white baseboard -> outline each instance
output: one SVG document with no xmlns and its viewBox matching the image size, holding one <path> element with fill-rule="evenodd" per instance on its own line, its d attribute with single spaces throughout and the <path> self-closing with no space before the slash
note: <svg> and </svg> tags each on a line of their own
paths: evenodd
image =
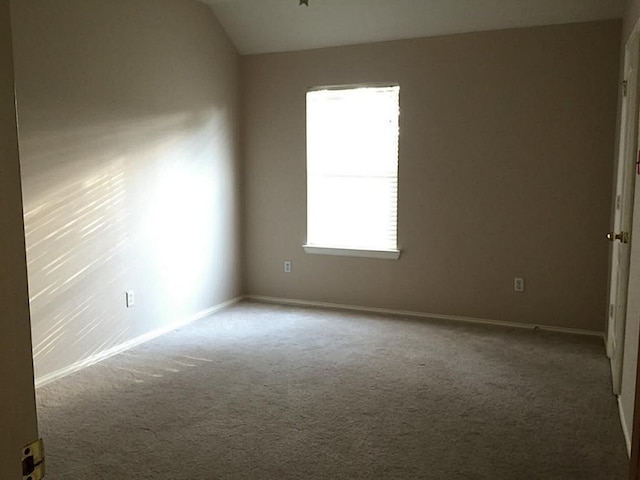
<svg viewBox="0 0 640 480">
<path fill-rule="evenodd" d="M 540 325 L 536 325 L 496 320 L 441 314 L 399 310 L 332 303 L 282 298 L 254 295 L 247 295 L 243 298 L 260 302 L 285 305 L 316 307 L 385 314 L 424 318 L 462 322 L 526 329 L 537 329 L 577 335 L 581 335 L 592 336 L 603 339 L 604 333 L 586 330 Z"/>
<path fill-rule="evenodd" d="M 225 308 L 242 300 L 241 296 L 230 300 L 201 311 L 189 317 L 177 321 L 165 326 L 132 339 L 86 358 L 64 368 L 35 379 L 35 387 L 38 388 L 83 369 L 100 362 L 125 351 L 154 339 L 176 329 L 187 325 L 193 322 L 209 316 Z"/>
<path fill-rule="evenodd" d="M 627 428 L 626 418 L 624 412 L 621 400 L 621 396 L 618 394 L 617 398 L 619 414 L 627 449 L 627 453 L 630 458 L 631 456 L 631 438 L 630 433 Z"/>
</svg>

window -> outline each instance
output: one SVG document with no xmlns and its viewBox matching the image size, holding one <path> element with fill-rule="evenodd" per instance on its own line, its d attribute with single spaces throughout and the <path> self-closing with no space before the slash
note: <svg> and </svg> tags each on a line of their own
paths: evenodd
<svg viewBox="0 0 640 480">
<path fill-rule="evenodd" d="M 398 152 L 399 130 L 399 86 L 336 88 L 308 91 L 307 96 L 307 243 L 304 247 L 307 253 L 317 253 L 398 259 L 399 255 L 397 244 Z"/>
</svg>

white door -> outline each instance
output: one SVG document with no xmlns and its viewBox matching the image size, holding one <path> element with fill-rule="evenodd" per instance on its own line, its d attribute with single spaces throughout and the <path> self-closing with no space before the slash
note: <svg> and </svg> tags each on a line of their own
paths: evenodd
<svg viewBox="0 0 640 480">
<path fill-rule="evenodd" d="M 638 158 L 638 74 L 639 36 L 637 30 L 628 41 L 625 51 L 625 81 L 623 85 L 623 96 L 621 114 L 621 124 L 617 170 L 614 222 L 614 231 L 608 234 L 609 241 L 613 241 L 612 250 L 610 289 L 610 303 L 607 333 L 607 353 L 610 358 L 614 392 L 617 396 L 621 391 L 623 356 L 629 273 L 630 241 L 636 162 Z"/>
<path fill-rule="evenodd" d="M 0 223 L 2 230 L 0 237 L 0 480 L 18 480 L 23 478 L 22 457 L 26 456 L 23 447 L 37 440 L 36 410 L 34 396 L 33 370 L 24 235 L 14 90 L 9 9 L 9 0 L 0 0 Z"/>
</svg>

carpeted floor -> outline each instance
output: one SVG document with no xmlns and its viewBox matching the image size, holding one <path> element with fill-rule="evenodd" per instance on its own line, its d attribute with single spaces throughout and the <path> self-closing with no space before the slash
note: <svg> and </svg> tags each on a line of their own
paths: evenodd
<svg viewBox="0 0 640 480">
<path fill-rule="evenodd" d="M 590 479 L 624 479 L 628 462 L 602 341 L 598 339 L 543 332 L 247 303 L 243 303 L 38 390 L 40 428 L 47 447 L 48 476 L 51 480 L 200 479 L 510 479 Z"/>
</svg>

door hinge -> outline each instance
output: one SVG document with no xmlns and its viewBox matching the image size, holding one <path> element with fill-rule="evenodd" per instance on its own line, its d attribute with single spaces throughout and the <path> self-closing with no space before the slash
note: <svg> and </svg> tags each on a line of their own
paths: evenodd
<svg viewBox="0 0 640 480">
<path fill-rule="evenodd" d="M 620 210 L 621 208 L 621 195 L 617 195 L 616 200 L 616 210 Z"/>
<path fill-rule="evenodd" d="M 614 317 L 614 304 L 610 304 L 609 311 L 609 317 L 612 318 Z"/>
<path fill-rule="evenodd" d="M 628 91 L 628 81 L 626 80 L 625 79 L 622 83 L 623 96 L 625 96 L 626 98 Z"/>
<path fill-rule="evenodd" d="M 23 480 L 40 480 L 44 478 L 45 474 L 45 465 L 44 444 L 42 439 L 40 439 L 22 448 L 21 454 L 22 462 L 22 470 Z"/>
</svg>

